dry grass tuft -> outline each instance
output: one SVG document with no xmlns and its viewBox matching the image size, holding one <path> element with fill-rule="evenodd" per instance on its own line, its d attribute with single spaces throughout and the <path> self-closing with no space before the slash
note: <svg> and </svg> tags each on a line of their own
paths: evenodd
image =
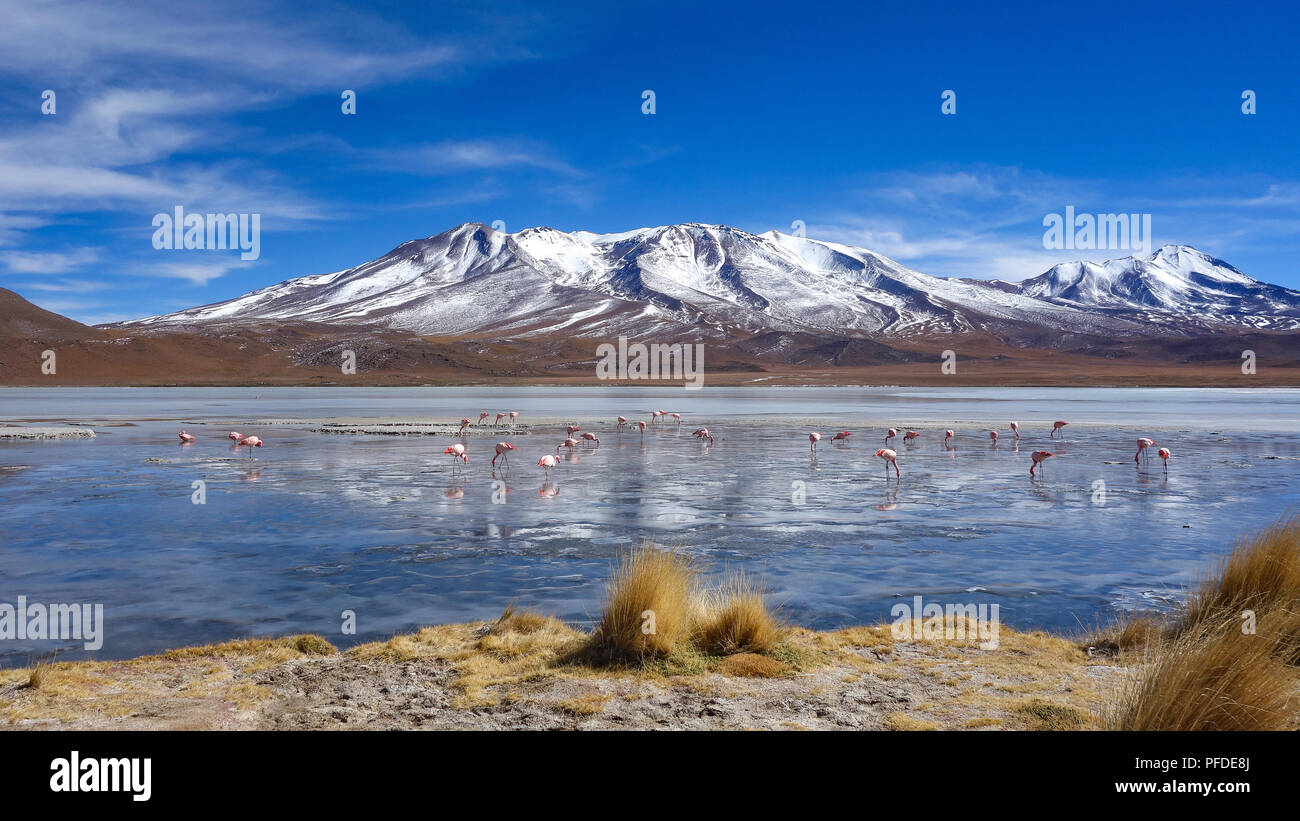
<svg viewBox="0 0 1300 821">
<path fill-rule="evenodd" d="M 293 638 L 293 646 L 297 651 L 306 655 L 319 655 L 324 656 L 333 655 L 338 652 L 336 647 L 322 637 L 312 634 L 303 634 Z"/>
<path fill-rule="evenodd" d="M 646 546 L 625 555 L 607 583 L 606 598 L 599 623 L 591 639 L 590 648 L 599 659 L 619 663 L 641 663 L 647 660 L 668 657 L 690 642 L 695 625 L 697 603 L 696 568 L 689 559 L 679 553 Z"/>
<path fill-rule="evenodd" d="M 739 653 L 769 653 L 780 643 L 784 631 L 778 620 L 768 607 L 759 585 L 740 573 L 735 573 L 725 580 L 718 591 L 712 595 L 697 631 L 697 640 L 703 651 L 716 655 L 729 655 Z"/>
<path fill-rule="evenodd" d="M 1141 677 L 1131 684 L 1108 723 L 1115 730 L 1280 730 L 1292 723 L 1287 707 L 1295 692 L 1295 675 L 1276 656 L 1276 641 L 1264 634 L 1243 634 L 1235 617 L 1210 626 L 1202 617 L 1197 630 L 1188 632 L 1152 655 Z"/>
<path fill-rule="evenodd" d="M 1218 629 L 1228 618 L 1241 619 L 1244 611 L 1252 611 L 1260 617 L 1269 612 L 1281 609 L 1293 611 L 1300 610 L 1300 518 L 1290 518 L 1279 522 L 1253 537 L 1238 542 L 1231 553 L 1221 562 L 1215 574 L 1204 580 L 1192 597 L 1181 623 L 1182 632 Z"/>
<path fill-rule="evenodd" d="M 896 712 L 888 715 L 884 722 L 886 729 L 897 731 L 935 731 L 943 729 L 942 725 L 937 722 L 931 720 L 920 718 L 914 715 L 901 712 Z"/>
<path fill-rule="evenodd" d="M 1025 719 L 1029 730 L 1044 730 L 1051 731 L 1083 729 L 1091 723 L 1091 717 L 1086 713 L 1069 705 L 1057 704 L 1039 699 L 1035 699 L 1017 706 L 1014 711 Z"/>
<path fill-rule="evenodd" d="M 25 685 L 28 689 L 39 690 L 45 681 L 48 668 L 48 664 L 41 662 L 36 665 L 32 668 Z"/>
<path fill-rule="evenodd" d="M 1094 654 L 1109 657 L 1116 657 L 1127 653 L 1142 652 L 1155 647 L 1165 641 L 1170 632 L 1170 626 L 1166 621 L 1152 614 L 1129 613 L 1113 620 L 1097 629 L 1080 642 L 1081 649 L 1092 650 Z"/>
</svg>

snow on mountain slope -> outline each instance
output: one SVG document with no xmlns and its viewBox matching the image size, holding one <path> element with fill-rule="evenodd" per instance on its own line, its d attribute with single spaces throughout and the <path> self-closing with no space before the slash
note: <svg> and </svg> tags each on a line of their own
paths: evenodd
<svg viewBox="0 0 1300 821">
<path fill-rule="evenodd" d="M 1017 288 L 929 276 L 865 249 L 771 232 L 758 236 L 726 226 L 682 224 L 608 234 L 532 228 L 511 235 L 469 222 L 436 236 L 405 243 L 381 258 L 341 272 L 296 278 L 229 301 L 122 324 L 140 326 L 286 320 L 369 325 L 433 335 L 524 336 L 559 332 L 575 336 L 664 335 L 727 336 L 736 332 L 801 331 L 823 334 L 904 337 L 931 333 L 1035 327 L 1065 332 L 1141 334 L 1149 311 L 1195 310 L 1201 323 L 1208 314 L 1235 323 L 1235 310 L 1248 313 L 1240 324 L 1255 326 L 1269 308 L 1299 317 L 1300 294 L 1260 283 L 1186 246 L 1169 246 L 1148 260 L 1062 264 Z"/>
<path fill-rule="evenodd" d="M 1020 293 L 1031 297 L 1082 309 L 1135 314 L 1147 321 L 1188 323 L 1199 325 L 1226 323 L 1259 328 L 1293 329 L 1300 326 L 1300 293 L 1257 281 L 1224 262 L 1185 245 L 1165 245 L 1147 258 L 1132 257 L 1099 263 L 1087 262 L 1061 263 L 1038 277 L 1021 282 Z"/>
</svg>

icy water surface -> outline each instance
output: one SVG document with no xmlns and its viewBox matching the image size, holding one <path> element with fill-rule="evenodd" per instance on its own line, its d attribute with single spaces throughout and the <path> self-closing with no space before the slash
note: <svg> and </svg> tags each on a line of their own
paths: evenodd
<svg viewBox="0 0 1300 821">
<path fill-rule="evenodd" d="M 741 567 L 761 575 L 790 620 L 819 629 L 888 619 L 891 603 L 918 594 L 942 603 L 998 602 L 1004 624 L 1071 630 L 1130 608 L 1166 608 L 1239 537 L 1295 509 L 1300 489 L 1300 391 L 873 389 L 860 388 L 659 390 L 542 388 L 1 390 L 0 421 L 39 424 L 88 421 L 99 435 L 93 440 L 0 442 L 0 602 L 103 602 L 107 626 L 102 659 L 246 635 L 316 632 L 343 646 L 427 624 L 495 617 L 507 603 L 531 606 L 579 623 L 595 616 L 609 563 L 622 551 L 650 539 L 690 551 L 714 569 Z M 496 486 L 489 462 L 496 435 L 469 436 L 470 465 L 458 476 L 442 452 L 455 438 L 315 434 L 308 424 L 247 424 L 257 420 L 403 416 L 448 422 L 480 411 L 521 410 L 520 421 L 569 418 L 600 436 L 602 445 L 570 453 L 548 479 L 535 462 L 566 436 L 558 421 L 510 438 L 518 448 Z M 72 659 L 83 655 L 79 643 L 0 641 L 0 665 L 24 664 L 58 646 Z M 687 422 L 637 434 L 611 430 L 615 414 L 638 418 L 658 407 L 683 412 Z M 898 442 L 901 482 L 873 456 L 889 424 L 923 431 L 913 446 Z M 1158 458 L 1134 465 L 1134 439 L 1148 435 L 1174 451 L 1167 477 Z M 252 454 L 231 452 L 229 429 L 262 436 L 268 445 Z M 1029 453 L 1043 447 L 1053 452 L 1042 477 L 1030 479 Z M 1050 419 L 1071 419 L 1064 442 L 1049 441 Z M 339 635 L 343 610 L 356 611 L 358 635 Z M 690 437 L 703 424 L 719 437 L 711 448 Z M 813 458 L 805 434 L 812 428 L 827 434 Z M 206 505 L 192 504 L 195 480 L 206 483 Z M 200 438 L 194 446 L 176 444 L 182 426 Z M 1025 438 L 1017 446 L 1006 423 L 1017 418 Z M 839 428 L 855 431 L 847 443 L 828 440 Z M 953 449 L 942 444 L 946 427 L 958 429 Z M 995 449 L 983 424 L 1002 429 Z"/>
</svg>

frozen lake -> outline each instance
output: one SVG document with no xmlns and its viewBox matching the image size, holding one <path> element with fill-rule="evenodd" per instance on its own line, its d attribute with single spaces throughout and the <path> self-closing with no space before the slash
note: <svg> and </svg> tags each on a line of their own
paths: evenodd
<svg viewBox="0 0 1300 821">
<path fill-rule="evenodd" d="M 506 388 L 0 389 L 0 424 L 86 423 L 98 433 L 94 440 L 0 441 L 0 602 L 103 602 L 107 634 L 98 658 L 112 658 L 246 635 L 316 632 L 343 646 L 432 623 L 490 618 L 512 602 L 583 623 L 597 614 L 604 576 L 618 553 L 648 540 L 687 550 L 713 569 L 744 568 L 761 576 L 790 621 L 819 628 L 888 620 L 891 603 L 918 594 L 937 602 L 999 602 L 1004 624 L 1071 630 L 1130 608 L 1166 608 L 1238 538 L 1294 509 L 1300 493 L 1300 390 L 787 388 Z M 313 432 L 313 420 L 329 417 L 406 418 L 443 423 L 513 409 L 530 431 L 510 437 L 479 431 L 465 439 L 472 461 L 459 476 L 442 453 L 452 436 L 333 435 Z M 0 665 L 21 665 L 59 646 L 61 657 L 85 657 L 79 642 L 0 640 Z M 603 444 L 569 454 L 548 479 L 535 462 L 565 438 L 563 419 L 599 435 Z M 888 426 L 923 431 L 915 444 L 896 442 L 903 479 L 888 479 L 874 455 Z M 683 413 L 685 423 L 615 434 L 613 418 L 645 419 L 655 407 Z M 1158 458 L 1133 464 L 1138 436 L 1154 438 L 1174 452 L 1167 477 Z M 517 445 L 509 471 L 491 472 L 492 444 L 505 438 Z M 252 456 L 232 452 L 228 429 L 267 440 Z M 1052 450 L 1041 479 L 1028 476 L 1030 451 Z M 711 448 L 691 438 L 690 431 L 703 424 L 719 438 Z M 1063 443 L 1048 439 L 1052 419 L 1070 420 Z M 357 635 L 339 635 L 344 610 L 356 612 Z M 826 435 L 813 459 L 805 435 L 811 429 Z M 192 504 L 195 481 L 206 485 L 206 504 Z M 181 427 L 199 437 L 193 445 L 177 444 Z M 944 447 L 943 428 L 957 430 L 954 447 Z M 847 442 L 828 441 L 838 429 L 855 432 Z M 986 434 L 992 424 L 1001 431 L 996 449 Z M 1022 424 L 1018 447 L 1006 423 Z"/>
</svg>

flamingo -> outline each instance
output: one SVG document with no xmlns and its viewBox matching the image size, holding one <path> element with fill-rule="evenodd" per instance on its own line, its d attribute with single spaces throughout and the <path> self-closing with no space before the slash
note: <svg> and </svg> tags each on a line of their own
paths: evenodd
<svg viewBox="0 0 1300 821">
<path fill-rule="evenodd" d="M 620 431 L 622 426 L 627 423 L 626 417 L 619 415 L 617 419 L 616 431 Z"/>
<path fill-rule="evenodd" d="M 682 417 L 680 413 L 674 412 L 669 415 L 674 418 L 676 422 L 676 424 L 680 425 L 682 421 Z"/>
<path fill-rule="evenodd" d="M 1031 455 L 1032 462 L 1030 472 L 1031 477 L 1035 475 L 1034 471 L 1037 466 L 1046 459 L 1053 456 L 1052 452 L 1044 451 L 1034 451 Z"/>
<path fill-rule="evenodd" d="M 576 425 L 568 425 L 567 428 L 567 433 L 569 437 L 571 437 L 580 430 L 580 427 Z"/>
<path fill-rule="evenodd" d="M 183 430 L 179 434 L 179 438 L 181 442 L 187 444 L 195 442 L 195 437 Z"/>
<path fill-rule="evenodd" d="M 887 477 L 887 471 L 890 464 L 894 465 L 896 472 L 896 477 L 901 479 L 901 474 L 897 462 L 897 453 L 891 449 L 885 448 L 877 451 L 874 455 L 879 458 L 881 458 L 885 465 L 886 479 Z"/>
<path fill-rule="evenodd" d="M 252 448 L 257 447 L 259 448 L 263 446 L 262 440 L 256 436 L 250 436 L 246 437 L 242 437 L 235 443 L 237 447 L 240 446 L 244 446 L 249 448 L 249 456 L 251 459 L 252 453 Z"/>
<path fill-rule="evenodd" d="M 638 421 L 639 430 L 642 436 L 644 435 L 644 431 L 647 423 L 643 420 Z"/>
<path fill-rule="evenodd" d="M 519 411 L 513 411 L 508 414 L 509 420 L 512 426 L 519 415 Z"/>
<path fill-rule="evenodd" d="M 709 430 L 705 427 L 703 427 L 694 431 L 690 434 L 694 437 L 703 438 L 707 438 L 709 435 Z"/>
<path fill-rule="evenodd" d="M 549 454 L 541 457 L 538 462 L 537 465 L 543 467 L 548 477 L 549 477 L 549 470 L 555 467 L 559 464 L 559 460 L 554 456 Z"/>
<path fill-rule="evenodd" d="M 460 460 L 467 465 L 468 459 L 465 444 L 458 443 L 450 446 L 444 450 L 444 455 L 451 454 L 453 462 L 453 471 L 458 467 L 456 460 Z"/>
<path fill-rule="evenodd" d="M 699 437 L 702 441 L 707 440 L 710 445 L 715 444 L 715 437 L 706 429 L 702 429 L 702 432 Z"/>
<path fill-rule="evenodd" d="M 998 439 L 998 432 L 995 430 L 991 430 L 989 433 L 992 443 L 996 446 Z"/>
<path fill-rule="evenodd" d="M 599 448 L 600 441 L 596 435 L 592 433 L 588 432 L 582 432 L 581 435 L 581 439 L 589 441 L 594 441 Z"/>
<path fill-rule="evenodd" d="M 887 432 L 884 442 L 888 444 L 889 440 L 897 436 L 897 430 L 893 428 L 889 428 Z"/>
<path fill-rule="evenodd" d="M 495 454 L 491 462 L 492 465 L 495 466 L 498 458 L 501 458 L 503 465 L 508 464 L 508 452 L 515 450 L 514 446 L 507 442 L 500 442 L 495 445 Z"/>
<path fill-rule="evenodd" d="M 242 438 L 242 435 L 237 432 L 233 432 L 228 433 L 228 438 L 232 440 L 237 441 Z"/>
<path fill-rule="evenodd" d="M 903 438 L 905 443 L 910 442 L 915 439 L 921 435 L 916 431 L 910 430 L 906 432 Z"/>
<path fill-rule="evenodd" d="M 658 410 L 652 411 L 651 420 L 652 423 L 657 422 L 660 416 L 664 415 L 664 411 Z"/>
<path fill-rule="evenodd" d="M 814 451 L 818 442 L 823 436 L 819 432 L 808 433 L 808 438 L 810 442 L 810 451 Z"/>
<path fill-rule="evenodd" d="M 1069 423 L 1065 421 L 1058 421 L 1053 422 L 1053 429 L 1051 434 L 1049 438 L 1055 438 L 1055 435 L 1058 430 L 1068 425 Z"/>
<path fill-rule="evenodd" d="M 559 453 L 562 448 L 573 448 L 579 444 L 579 440 L 570 437 L 565 440 L 559 445 L 557 445 L 556 452 Z"/>
<path fill-rule="evenodd" d="M 1137 445 L 1138 449 L 1135 455 L 1135 463 L 1139 462 L 1139 457 L 1143 455 L 1144 451 L 1148 448 L 1154 447 L 1156 442 L 1146 437 L 1137 439 Z"/>
<path fill-rule="evenodd" d="M 503 412 L 498 412 L 495 419 L 493 426 L 495 427 L 499 425 L 501 421 L 507 414 Z"/>
<path fill-rule="evenodd" d="M 463 418 L 461 421 L 461 425 L 458 431 L 458 435 L 462 435 L 465 428 L 470 424 L 470 420 L 467 418 Z"/>
<path fill-rule="evenodd" d="M 1020 438 L 1018 430 L 1018 423 L 1013 420 L 1010 424 L 1010 428 L 1013 432 L 1017 440 Z"/>
<path fill-rule="evenodd" d="M 837 433 L 832 437 L 832 441 L 843 440 L 847 440 L 853 433 L 849 431 L 842 431 Z"/>
<path fill-rule="evenodd" d="M 1167 462 L 1171 455 L 1170 449 L 1161 447 L 1157 452 L 1159 457 L 1163 460 L 1165 472 L 1167 473 Z"/>
<path fill-rule="evenodd" d="M 481 412 L 477 423 L 475 424 L 481 425 L 484 421 L 490 415 L 489 412 Z"/>
<path fill-rule="evenodd" d="M 944 443 L 946 447 L 951 439 L 955 437 L 955 434 L 953 430 L 950 429 L 945 431 L 945 436 Z"/>
</svg>

